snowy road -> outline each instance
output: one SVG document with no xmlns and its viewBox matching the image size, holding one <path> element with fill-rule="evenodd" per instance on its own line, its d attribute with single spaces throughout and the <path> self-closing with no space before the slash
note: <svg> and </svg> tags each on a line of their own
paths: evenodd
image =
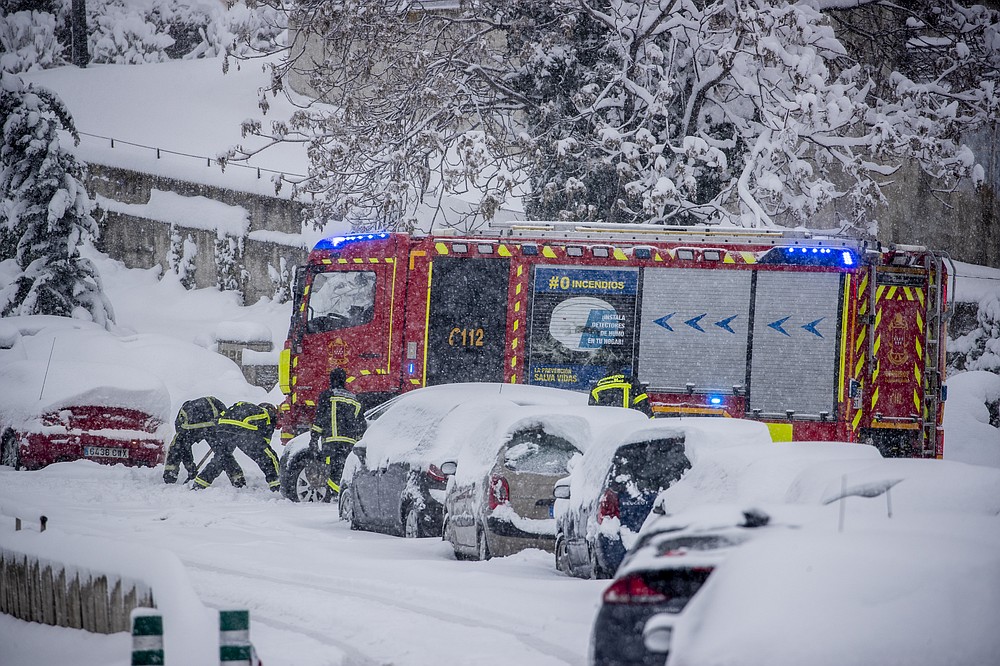
<svg viewBox="0 0 1000 666">
<path fill-rule="evenodd" d="M 251 636 L 265 664 L 272 666 L 359 664 L 504 664 L 548 665 L 585 663 L 591 622 L 605 583 L 571 579 L 556 573 L 551 555 L 537 550 L 487 562 L 456 562 L 448 545 L 437 539 L 412 540 L 352 531 L 337 518 L 335 505 L 297 505 L 270 495 L 248 465 L 249 488 L 237 490 L 220 483 L 197 494 L 179 486 L 164 486 L 157 470 L 110 468 L 82 462 L 60 464 L 38 472 L 16 472 L 0 466 L 0 509 L 5 515 L 49 516 L 49 530 L 169 549 L 181 559 L 201 600 L 209 607 L 250 609 Z"/>
</svg>

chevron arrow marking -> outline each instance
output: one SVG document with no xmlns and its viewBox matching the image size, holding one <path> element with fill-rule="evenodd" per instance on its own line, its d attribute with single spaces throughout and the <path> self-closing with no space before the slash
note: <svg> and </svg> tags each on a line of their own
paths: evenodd
<svg viewBox="0 0 1000 666">
<path fill-rule="evenodd" d="M 731 333 L 735 334 L 735 332 L 730 325 L 733 320 L 737 318 L 737 315 L 733 315 L 718 322 L 715 322 L 714 325 L 723 329 Z"/>
<path fill-rule="evenodd" d="M 665 315 L 658 319 L 654 320 L 654 323 L 664 328 L 668 331 L 674 332 L 674 329 L 669 325 L 668 321 L 676 312 Z"/>
<path fill-rule="evenodd" d="M 706 316 L 707 316 L 707 312 L 685 321 L 684 323 L 689 326 L 701 332 L 704 332 L 704 330 L 699 324 L 700 320 Z"/>
<path fill-rule="evenodd" d="M 786 317 L 767 324 L 767 326 L 786 336 L 791 337 L 789 333 L 784 330 L 783 324 L 791 317 Z"/>
</svg>

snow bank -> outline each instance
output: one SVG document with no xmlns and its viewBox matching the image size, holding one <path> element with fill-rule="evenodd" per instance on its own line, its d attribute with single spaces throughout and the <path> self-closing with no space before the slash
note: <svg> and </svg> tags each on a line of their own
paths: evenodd
<svg viewBox="0 0 1000 666">
<path fill-rule="evenodd" d="M 58 396 L 63 399 L 99 388 L 103 385 L 128 389 L 148 389 L 153 380 L 161 384 L 159 393 L 146 392 L 141 399 L 151 414 L 165 414 L 164 421 L 172 423 L 173 417 L 184 401 L 206 395 L 215 395 L 228 404 L 241 400 L 264 401 L 267 393 L 261 388 L 248 385 L 239 367 L 226 357 L 199 346 L 159 334 L 121 335 L 109 332 L 92 323 L 61 317 L 27 316 L 6 318 L 6 322 L 18 329 L 21 337 L 18 343 L 9 350 L 0 349 L 0 363 L 6 367 L 8 361 L 27 359 L 36 363 L 31 373 L 24 369 L 24 382 L 31 382 L 36 399 L 46 366 L 60 379 L 46 381 L 46 396 Z M 99 367 L 82 370 L 74 365 L 84 358 L 88 364 L 113 368 L 103 371 Z M 66 393 L 53 394 L 50 390 Z"/>
<path fill-rule="evenodd" d="M 193 666 L 218 664 L 218 613 L 206 608 L 198 598 L 179 559 L 171 552 L 137 545 L 133 543 L 65 534 L 51 528 L 43 533 L 24 530 L 10 533 L 5 525 L 0 541 L 0 548 L 6 551 L 28 555 L 56 568 L 62 565 L 69 575 L 78 574 L 82 577 L 106 575 L 144 584 L 153 591 L 154 603 L 164 617 L 164 649 L 168 663 L 187 664 Z"/>
<path fill-rule="evenodd" d="M 268 326 L 252 321 L 225 321 L 219 323 L 215 328 L 213 334 L 216 341 L 259 342 L 272 342 L 272 334 Z"/>
<path fill-rule="evenodd" d="M 986 404 L 1000 402 L 1000 375 L 983 371 L 972 371 L 952 376 L 947 380 L 948 400 L 945 405 L 944 426 L 945 434 L 944 457 L 949 460 L 1000 468 L 1000 429 L 990 424 L 990 414 Z"/>
<path fill-rule="evenodd" d="M 142 204 L 128 204 L 101 196 L 96 197 L 97 203 L 104 209 L 120 213 L 153 220 L 184 227 L 211 231 L 220 236 L 224 235 L 239 237 L 246 236 L 249 229 L 249 212 L 241 206 L 230 205 L 201 196 L 184 196 L 177 193 L 152 189 L 148 203 Z"/>
<path fill-rule="evenodd" d="M 12 361 L 0 367 L 0 422 L 21 429 L 43 414 L 73 406 L 110 406 L 134 409 L 155 417 L 164 424 L 171 420 L 169 392 L 158 378 L 138 368 L 108 363 L 80 362 L 61 362 L 48 367 L 41 361 Z"/>
</svg>

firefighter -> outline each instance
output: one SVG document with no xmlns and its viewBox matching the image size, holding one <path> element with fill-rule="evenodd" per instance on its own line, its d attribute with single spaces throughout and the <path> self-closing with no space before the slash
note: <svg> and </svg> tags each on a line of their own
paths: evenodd
<svg viewBox="0 0 1000 666">
<path fill-rule="evenodd" d="M 638 381 L 624 370 L 618 373 L 605 376 L 596 382 L 591 389 L 589 396 L 589 405 L 614 406 L 634 409 L 643 413 L 648 417 L 652 418 L 652 412 L 646 391 L 646 386 Z"/>
<path fill-rule="evenodd" d="M 310 446 L 322 456 L 329 468 L 327 484 L 338 496 L 340 492 L 339 483 L 346 459 L 352 448 L 365 431 L 367 427 L 361 405 L 356 395 L 346 389 L 346 372 L 339 368 L 331 371 L 329 379 L 329 388 L 319 396 L 315 416 L 311 430 Z"/>
<path fill-rule="evenodd" d="M 193 489 L 207 488 L 224 470 L 228 475 L 232 484 L 237 487 L 244 487 L 246 483 L 243 471 L 233 455 L 237 448 L 253 460 L 263 472 L 269 488 L 273 492 L 279 491 L 279 464 L 277 456 L 270 447 L 270 440 L 275 428 L 276 408 L 270 403 L 258 404 L 240 401 L 226 409 L 220 416 L 216 430 L 216 445 L 213 449 L 213 456 L 205 467 L 195 478 L 192 485 Z"/>
<path fill-rule="evenodd" d="M 192 481 L 199 470 L 193 459 L 192 447 L 200 441 L 205 440 L 214 450 L 214 438 L 217 421 L 225 406 L 220 400 L 213 396 L 206 396 L 187 401 L 183 403 L 175 419 L 175 435 L 170 444 L 164 467 L 163 478 L 165 483 L 171 484 L 176 482 L 180 466 L 183 465 L 188 474 L 185 483 Z"/>
</svg>

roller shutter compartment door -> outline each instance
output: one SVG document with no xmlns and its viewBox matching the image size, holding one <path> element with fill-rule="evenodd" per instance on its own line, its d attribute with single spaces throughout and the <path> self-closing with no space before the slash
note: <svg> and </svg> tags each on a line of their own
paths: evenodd
<svg viewBox="0 0 1000 666">
<path fill-rule="evenodd" d="M 652 388 L 683 389 L 689 382 L 699 391 L 732 390 L 733 386 L 745 384 L 750 299 L 751 271 L 665 268 L 644 270 L 638 376 Z"/>
<path fill-rule="evenodd" d="M 755 290 L 750 389 L 750 407 L 766 414 L 781 413 L 792 410 L 801 415 L 817 415 L 821 412 L 836 413 L 837 356 L 841 325 L 839 316 L 843 283 L 842 275 L 837 273 L 817 273 L 758 271 Z"/>
</svg>

